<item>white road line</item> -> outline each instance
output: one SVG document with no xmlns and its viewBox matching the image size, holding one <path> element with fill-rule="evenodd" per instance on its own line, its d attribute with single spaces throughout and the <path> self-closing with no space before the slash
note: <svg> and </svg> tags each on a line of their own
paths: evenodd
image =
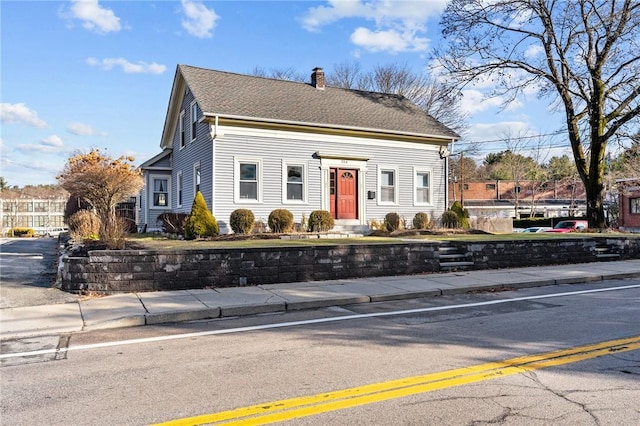
<svg viewBox="0 0 640 426">
<path fill-rule="evenodd" d="M 394 316 L 476 307 L 502 304 L 520 301 L 526 301 L 580 295 L 640 288 L 640 284 L 597 289 L 556 293 L 547 295 L 525 296 L 521 297 L 463 304 L 395 311 L 364 314 L 359 314 L 317 319 L 251 326 L 220 330 L 214 330 L 165 336 L 116 341 L 74 346 L 57 349 L 50 349 L 18 353 L 0 354 L 0 359 L 40 355 L 105 348 L 119 346 L 158 342 L 198 337 L 238 333 L 299 326 L 370 318 Z"/>
<path fill-rule="evenodd" d="M 1 255 L 4 256 L 28 257 L 29 257 L 33 259 L 42 259 L 43 255 L 39 253 L 28 253 L 8 252 L 2 252 Z"/>
</svg>

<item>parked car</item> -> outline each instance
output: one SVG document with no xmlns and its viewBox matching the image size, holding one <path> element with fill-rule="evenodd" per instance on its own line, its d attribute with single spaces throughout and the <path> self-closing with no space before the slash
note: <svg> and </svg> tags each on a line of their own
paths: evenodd
<svg viewBox="0 0 640 426">
<path fill-rule="evenodd" d="M 69 228 L 65 227 L 53 227 L 48 230 L 45 234 L 46 237 L 55 238 L 59 237 L 61 235 L 60 234 L 69 232 Z"/>
<path fill-rule="evenodd" d="M 588 228 L 588 221 L 584 220 L 566 220 L 558 222 L 552 229 L 545 232 L 565 233 L 577 231 L 578 230 L 582 230 Z"/>
<path fill-rule="evenodd" d="M 548 231 L 552 229 L 551 227 L 528 227 L 530 228 L 526 228 L 520 232 L 529 233 L 533 233 L 544 232 Z"/>
</svg>

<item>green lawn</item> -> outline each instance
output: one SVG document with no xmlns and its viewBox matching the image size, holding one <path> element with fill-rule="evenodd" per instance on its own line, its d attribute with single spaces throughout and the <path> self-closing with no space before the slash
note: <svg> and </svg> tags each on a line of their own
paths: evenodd
<svg viewBox="0 0 640 426">
<path fill-rule="evenodd" d="M 360 244 L 387 244 L 411 241 L 498 241 L 529 240 L 545 240 L 563 238 L 590 238 L 600 236 L 623 236 L 633 238 L 640 237 L 634 234 L 610 234 L 581 232 L 560 234 L 548 233 L 519 233 L 497 234 L 477 234 L 443 233 L 423 235 L 405 235 L 393 237 L 375 236 L 368 236 L 352 238 L 319 238 L 297 239 L 258 239 L 236 240 L 225 239 L 219 240 L 176 240 L 153 234 L 132 235 L 128 240 L 135 245 L 148 249 L 165 250 L 178 250 L 224 248 L 250 248 L 273 247 Z"/>
</svg>

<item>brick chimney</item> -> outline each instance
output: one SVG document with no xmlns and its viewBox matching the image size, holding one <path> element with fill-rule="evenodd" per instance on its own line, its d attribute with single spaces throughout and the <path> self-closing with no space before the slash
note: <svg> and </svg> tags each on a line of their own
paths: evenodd
<svg viewBox="0 0 640 426">
<path fill-rule="evenodd" d="M 311 75 L 311 84 L 316 88 L 320 90 L 324 90 L 325 88 L 325 78 L 323 69 L 319 67 L 317 67 L 313 69 L 313 73 Z"/>
</svg>

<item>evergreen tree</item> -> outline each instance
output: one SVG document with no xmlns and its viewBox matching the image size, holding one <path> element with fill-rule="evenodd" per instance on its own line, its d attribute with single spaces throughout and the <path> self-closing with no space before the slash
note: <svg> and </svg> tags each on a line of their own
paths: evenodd
<svg viewBox="0 0 640 426">
<path fill-rule="evenodd" d="M 215 218 L 209 210 L 201 192 L 198 191 L 193 202 L 191 212 L 185 226 L 185 239 L 193 239 L 217 236 L 219 233 L 219 227 Z"/>
</svg>

